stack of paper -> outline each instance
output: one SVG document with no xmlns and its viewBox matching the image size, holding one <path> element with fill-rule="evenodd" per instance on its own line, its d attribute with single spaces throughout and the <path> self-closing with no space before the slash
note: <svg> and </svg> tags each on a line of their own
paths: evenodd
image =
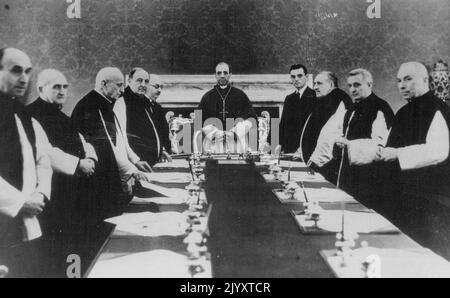
<svg viewBox="0 0 450 298">
<path fill-rule="evenodd" d="M 171 162 L 163 163 L 159 163 L 153 166 L 153 169 L 188 169 L 189 167 L 189 163 L 187 160 L 181 159 L 175 159 Z"/>
<path fill-rule="evenodd" d="M 336 276 L 340 278 L 365 278 L 366 274 L 363 269 L 363 263 L 367 262 L 371 264 L 372 268 L 372 273 L 382 278 L 450 278 L 450 263 L 444 259 L 427 249 L 404 250 L 369 248 L 356 249 L 346 262 L 346 266 L 342 266 L 342 257 L 334 255 L 329 256 L 327 252 L 322 253 L 326 261 L 332 269 Z"/>
<path fill-rule="evenodd" d="M 328 181 L 321 175 L 322 174 L 316 173 L 312 175 L 308 172 L 302 171 L 291 171 L 291 179 L 292 181 L 301 182 L 299 181 L 308 182 L 317 182 L 321 183 L 326 182 Z"/>
<path fill-rule="evenodd" d="M 301 171 L 291 171 L 291 181 L 296 182 L 305 182 L 322 183 L 326 183 L 327 181 L 321 174 L 317 173 L 313 175 L 307 172 Z M 264 179 L 268 182 L 271 182 L 276 180 L 274 175 L 272 174 L 263 174 Z M 286 173 L 284 176 L 287 177 Z"/>
<path fill-rule="evenodd" d="M 283 161 L 283 160 L 280 162 L 280 166 L 286 168 L 290 168 L 288 167 L 295 168 L 307 168 L 305 163 L 304 162 L 294 161 Z"/>
<path fill-rule="evenodd" d="M 141 185 L 145 188 L 156 192 L 164 196 L 169 197 L 178 198 L 182 199 L 186 198 L 188 194 L 186 190 L 182 188 L 169 188 L 160 186 L 150 183 L 144 181 L 140 181 Z"/>
<path fill-rule="evenodd" d="M 147 252 L 134 254 L 109 260 L 100 261 L 95 265 L 88 278 L 190 278 L 192 277 L 189 271 L 189 267 L 193 263 L 184 255 L 166 250 L 156 250 Z M 210 261 L 206 259 L 202 259 L 194 264 L 200 264 L 205 271 L 195 276 L 197 278 L 212 278 Z"/>
<path fill-rule="evenodd" d="M 119 231 L 141 236 L 148 237 L 173 236 L 180 236 L 185 234 L 188 226 L 187 216 L 181 213 L 173 212 L 156 213 L 144 212 L 145 213 L 126 214 L 106 220 L 108 222 L 116 225 L 116 230 Z"/>
<path fill-rule="evenodd" d="M 322 203 L 332 203 L 341 202 L 356 203 L 356 200 L 351 196 L 345 192 L 339 189 L 331 188 L 306 188 L 305 190 L 309 201 L 314 201 Z"/>
<path fill-rule="evenodd" d="M 175 172 L 169 172 L 167 173 L 146 173 L 146 177 L 147 176 L 149 180 L 156 182 L 163 183 L 188 183 L 193 180 L 191 174 L 187 173 Z"/>
<path fill-rule="evenodd" d="M 146 198 L 142 198 L 134 197 L 132 201 L 131 200 L 131 204 L 137 204 L 135 205 L 153 203 L 159 205 L 179 205 L 186 204 L 186 198 L 180 197 L 162 197 Z"/>
<path fill-rule="evenodd" d="M 343 223 L 343 212 L 344 214 L 344 231 L 353 232 L 363 234 L 369 234 L 373 233 L 380 234 L 384 234 L 399 233 L 399 230 L 389 221 L 377 213 L 344 211 L 334 210 L 333 211 L 327 210 L 323 210 L 318 221 L 316 226 L 315 222 L 307 220 L 305 215 L 296 215 L 295 217 L 298 223 L 301 227 L 314 233 L 314 228 L 317 228 L 317 230 L 331 233 L 337 233 L 342 231 Z"/>
</svg>

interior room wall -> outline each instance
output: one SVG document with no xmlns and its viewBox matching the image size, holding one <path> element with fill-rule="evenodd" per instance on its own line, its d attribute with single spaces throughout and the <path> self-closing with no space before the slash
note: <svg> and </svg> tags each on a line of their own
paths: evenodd
<svg viewBox="0 0 450 298">
<path fill-rule="evenodd" d="M 312 73 L 325 69 L 336 72 L 341 78 L 341 84 L 345 86 L 344 76 L 351 68 L 364 67 L 373 72 L 376 83 L 375 90 L 380 96 L 389 100 L 395 110 L 403 104 L 396 89 L 396 73 L 400 63 L 412 60 L 422 61 L 429 66 L 439 59 L 450 60 L 450 0 L 381 0 L 381 18 L 370 19 L 366 13 L 370 4 L 365 0 L 67 0 L 0 0 L 0 46 L 13 46 L 24 50 L 31 56 L 36 73 L 45 68 L 57 68 L 65 73 L 72 85 L 70 99 L 64 111 L 70 113 L 77 101 L 93 87 L 96 72 L 102 67 L 114 65 L 126 72 L 132 67 L 141 66 L 153 72 L 163 74 L 211 74 L 216 63 L 224 59 L 232 64 L 234 72 L 240 74 L 287 73 L 291 64 L 301 62 L 306 64 Z M 81 18 L 70 19 L 67 14 L 68 2 L 81 1 Z M 37 96 L 33 89 L 32 96 Z"/>
</svg>

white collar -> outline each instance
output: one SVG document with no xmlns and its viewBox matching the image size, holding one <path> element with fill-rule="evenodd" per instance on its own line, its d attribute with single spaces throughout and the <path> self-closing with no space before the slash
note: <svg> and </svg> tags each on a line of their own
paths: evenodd
<svg viewBox="0 0 450 298">
<path fill-rule="evenodd" d="M 99 91 L 95 89 L 93 90 L 95 91 L 99 94 L 110 103 L 112 104 L 113 102 L 109 99 L 103 94 Z"/>
<path fill-rule="evenodd" d="M 302 89 L 298 90 L 297 91 L 299 95 L 300 99 L 302 97 L 305 91 L 308 86 L 306 84 Z"/>
</svg>

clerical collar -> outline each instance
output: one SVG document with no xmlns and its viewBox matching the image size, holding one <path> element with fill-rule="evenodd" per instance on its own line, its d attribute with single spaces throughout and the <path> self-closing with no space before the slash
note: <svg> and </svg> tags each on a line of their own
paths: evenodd
<svg viewBox="0 0 450 298">
<path fill-rule="evenodd" d="M 145 98 L 152 104 L 156 104 L 156 100 L 155 100 L 150 97 L 146 95 L 144 95 L 144 99 Z"/>
<path fill-rule="evenodd" d="M 414 102 L 420 99 L 425 97 L 431 93 L 433 92 L 430 89 L 429 91 L 420 96 L 415 97 L 413 98 L 407 99 L 407 102 L 410 103 Z"/>
<path fill-rule="evenodd" d="M 102 93 L 95 89 L 94 90 L 99 94 L 106 100 L 111 104 L 115 104 L 114 103 L 111 99 L 109 99 Z"/>
<path fill-rule="evenodd" d="M 305 91 L 308 86 L 306 84 L 302 89 L 298 90 L 298 88 L 296 92 L 298 94 L 300 98 L 302 97 Z"/>
<path fill-rule="evenodd" d="M 219 85 L 219 86 L 221 90 L 225 90 L 231 86 L 229 84 L 225 86 Z"/>
<path fill-rule="evenodd" d="M 372 97 L 373 93 L 374 92 L 370 93 L 370 95 L 365 98 L 361 98 L 357 100 L 356 99 L 354 103 L 357 104 L 361 104 L 361 103 L 366 101 Z"/>
<path fill-rule="evenodd" d="M 39 101 L 43 102 L 55 110 L 57 110 L 61 111 L 63 107 L 61 104 L 57 104 L 49 102 L 50 101 L 45 100 L 41 97 L 39 97 L 36 101 L 30 104 L 31 105 L 35 103 L 35 102 L 39 102 Z"/>
</svg>

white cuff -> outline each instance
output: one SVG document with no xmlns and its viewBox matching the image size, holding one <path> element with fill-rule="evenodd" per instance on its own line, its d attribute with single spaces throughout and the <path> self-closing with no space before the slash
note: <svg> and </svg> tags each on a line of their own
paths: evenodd
<svg viewBox="0 0 450 298">
<path fill-rule="evenodd" d="M 378 145 L 377 142 L 371 139 L 360 139 L 356 140 L 348 141 L 348 154 L 350 165 L 354 165 L 358 166 L 363 165 L 367 165 L 373 163 L 377 158 Z"/>
</svg>

